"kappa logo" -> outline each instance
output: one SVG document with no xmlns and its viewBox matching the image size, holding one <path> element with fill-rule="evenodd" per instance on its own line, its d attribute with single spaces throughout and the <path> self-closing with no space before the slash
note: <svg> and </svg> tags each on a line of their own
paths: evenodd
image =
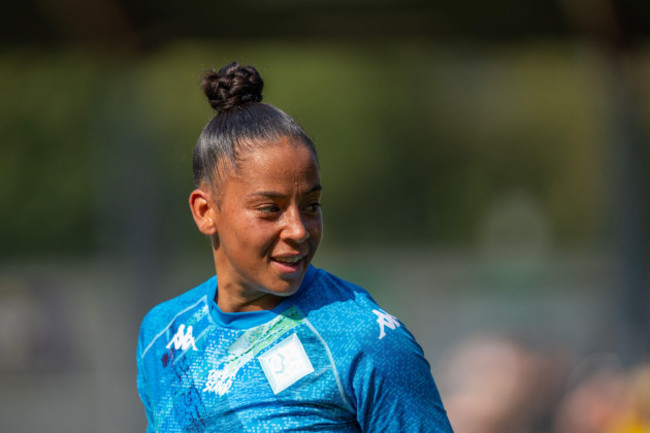
<svg viewBox="0 0 650 433">
<path fill-rule="evenodd" d="M 396 328 L 401 326 L 397 318 L 389 314 L 382 310 L 371 310 L 377 317 L 377 322 L 380 327 L 380 333 L 378 339 L 384 338 L 386 334 L 385 331 L 385 326 L 394 331 Z"/>
<path fill-rule="evenodd" d="M 196 349 L 194 338 L 192 334 L 193 330 L 193 326 L 188 326 L 185 333 L 185 324 L 181 324 L 179 327 L 177 332 L 174 336 L 169 342 L 165 348 L 170 349 L 173 344 L 175 350 L 187 350 L 191 346 L 194 351 L 198 350 Z"/>
</svg>

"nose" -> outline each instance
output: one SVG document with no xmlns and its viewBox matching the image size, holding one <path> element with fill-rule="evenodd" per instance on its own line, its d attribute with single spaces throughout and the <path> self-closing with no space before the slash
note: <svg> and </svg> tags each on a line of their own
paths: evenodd
<svg viewBox="0 0 650 433">
<path fill-rule="evenodd" d="M 288 209 L 285 214 L 285 221 L 283 233 L 283 239 L 293 241 L 297 243 L 305 242 L 310 236 L 310 234 L 304 222 L 301 214 L 298 209 Z"/>
</svg>

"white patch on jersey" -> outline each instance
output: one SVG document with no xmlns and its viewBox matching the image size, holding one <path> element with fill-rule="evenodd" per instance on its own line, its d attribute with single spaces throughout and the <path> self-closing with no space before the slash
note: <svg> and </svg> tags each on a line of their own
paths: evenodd
<svg viewBox="0 0 650 433">
<path fill-rule="evenodd" d="M 193 330 L 192 326 L 187 326 L 187 332 L 185 332 L 185 324 L 181 324 L 178 329 L 176 334 L 174 336 L 165 347 L 168 349 L 173 345 L 176 350 L 180 349 L 185 351 L 191 346 L 193 350 L 197 351 L 194 338 L 192 334 Z"/>
<path fill-rule="evenodd" d="M 386 334 L 385 331 L 385 326 L 393 330 L 397 328 L 395 327 L 400 327 L 400 324 L 397 318 L 389 314 L 382 310 L 372 310 L 373 313 L 378 316 L 377 321 L 380 327 L 380 333 L 378 339 L 384 338 Z"/>
<path fill-rule="evenodd" d="M 313 372 L 314 369 L 297 335 L 294 333 L 260 356 L 258 358 L 271 387 L 276 395 L 303 377 Z"/>
</svg>

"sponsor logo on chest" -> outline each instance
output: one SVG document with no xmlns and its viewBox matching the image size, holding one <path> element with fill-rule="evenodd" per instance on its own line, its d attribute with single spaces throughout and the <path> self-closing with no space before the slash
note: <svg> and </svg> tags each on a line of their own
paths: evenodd
<svg viewBox="0 0 650 433">
<path fill-rule="evenodd" d="M 274 394 L 277 394 L 296 382 L 303 377 L 313 372 L 314 369 L 297 334 L 293 334 L 288 337 L 258 357 L 260 363 Z"/>
</svg>

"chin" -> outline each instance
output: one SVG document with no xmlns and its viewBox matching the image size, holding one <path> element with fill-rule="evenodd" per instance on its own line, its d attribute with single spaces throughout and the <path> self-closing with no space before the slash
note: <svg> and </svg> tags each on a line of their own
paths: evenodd
<svg viewBox="0 0 650 433">
<path fill-rule="evenodd" d="M 282 283 L 269 286 L 267 286 L 268 292 L 277 296 L 282 297 L 287 297 L 292 295 L 296 293 L 299 289 L 302 282 L 302 278 L 297 282 L 291 282 L 291 283 L 284 281 Z"/>
</svg>

